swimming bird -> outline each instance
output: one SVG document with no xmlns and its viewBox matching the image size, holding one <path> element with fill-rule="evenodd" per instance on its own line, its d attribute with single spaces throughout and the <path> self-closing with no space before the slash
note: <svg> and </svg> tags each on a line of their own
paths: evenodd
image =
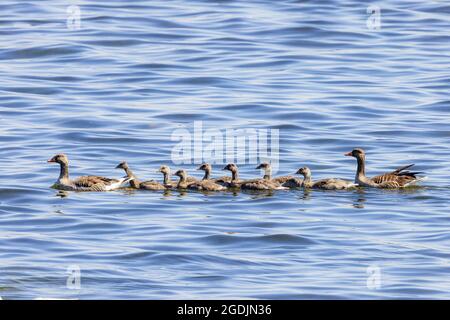
<svg viewBox="0 0 450 320">
<path fill-rule="evenodd" d="M 69 191 L 109 191 L 117 189 L 123 186 L 134 179 L 129 177 L 125 177 L 118 179 L 114 179 L 97 176 L 83 176 L 73 180 L 69 179 L 69 165 L 67 156 L 63 154 L 58 154 L 53 157 L 46 162 L 51 163 L 58 163 L 60 166 L 60 175 L 57 181 L 53 184 L 52 188 Z"/>
<path fill-rule="evenodd" d="M 203 180 L 210 180 L 214 182 L 222 185 L 231 181 L 231 177 L 225 176 L 223 176 L 219 178 L 211 178 L 212 167 L 211 166 L 209 163 L 204 163 L 197 168 L 197 170 L 202 170 L 204 171 L 204 175 L 202 179 Z"/>
<path fill-rule="evenodd" d="M 313 182 L 312 178 L 311 171 L 308 167 L 304 167 L 297 170 L 296 174 L 300 174 L 304 176 L 303 184 L 302 185 L 305 189 L 310 188 L 314 189 L 335 190 L 342 190 L 356 187 L 357 184 L 345 180 L 334 178 L 329 178 L 323 179 Z"/>
<path fill-rule="evenodd" d="M 220 183 L 222 183 L 228 188 L 240 188 L 243 181 L 242 182 L 239 178 L 238 167 L 233 163 L 229 163 L 231 164 L 227 164 L 222 170 L 226 170 L 231 172 L 231 179 L 228 181 L 223 181 Z"/>
<path fill-rule="evenodd" d="M 133 178 L 133 179 L 130 183 L 131 187 L 136 189 L 151 190 L 164 190 L 168 188 L 164 185 L 158 182 L 153 180 L 146 181 L 140 182 L 134 174 L 129 167 L 126 161 L 122 161 L 118 166 L 117 164 L 116 169 L 123 169 L 129 178 Z"/>
<path fill-rule="evenodd" d="M 299 178 L 291 176 L 281 176 L 272 178 L 271 173 L 272 175 L 272 171 L 271 164 L 266 162 L 262 163 L 255 168 L 264 170 L 264 174 L 263 179 L 264 179 L 275 182 L 280 184 L 284 187 L 293 188 L 300 188 L 302 185 L 303 180 Z"/>
<path fill-rule="evenodd" d="M 176 171 L 174 175 L 179 177 L 180 178 L 176 186 L 176 188 L 181 189 L 186 189 L 188 188 L 190 184 L 197 182 L 198 181 L 188 181 L 187 177 L 188 179 L 187 173 L 185 170 L 181 169 L 177 171 Z"/>
<path fill-rule="evenodd" d="M 344 155 L 354 157 L 357 159 L 357 169 L 355 178 L 355 182 L 359 185 L 364 187 L 383 188 L 401 188 L 413 185 L 420 181 L 425 179 L 427 177 L 415 177 L 422 172 L 411 172 L 406 170 L 410 168 L 415 164 L 406 165 L 408 166 L 401 167 L 389 173 L 387 173 L 370 178 L 366 177 L 365 172 L 365 153 L 363 149 L 357 148 Z"/>
<path fill-rule="evenodd" d="M 167 188 L 176 187 L 177 183 L 172 181 L 171 180 L 171 172 L 170 167 L 166 166 L 167 165 L 162 165 L 157 171 L 163 174 L 163 185 L 167 187 Z"/>
<path fill-rule="evenodd" d="M 282 186 L 278 183 L 270 180 L 265 179 L 261 179 L 239 180 L 238 173 L 238 168 L 235 164 L 231 163 L 223 168 L 223 170 L 227 170 L 231 171 L 232 175 L 232 180 L 226 185 L 230 188 L 239 188 L 247 190 L 283 190 L 288 188 Z"/>
<path fill-rule="evenodd" d="M 177 187 L 177 182 L 171 180 L 171 171 L 170 167 L 166 165 L 162 165 L 157 171 L 163 174 L 163 185 L 167 188 Z M 193 182 L 198 180 L 192 177 L 188 176 L 186 178 L 187 182 Z"/>
<path fill-rule="evenodd" d="M 209 164 L 203 164 L 196 170 L 204 170 L 205 174 L 202 180 L 190 182 L 186 179 L 187 187 L 187 188 L 192 189 L 204 191 L 222 191 L 226 190 L 226 187 L 220 184 L 216 183 L 214 179 L 210 179 L 210 175 L 211 167 Z M 180 170 L 182 175 L 188 176 L 186 175 L 188 174 L 181 172 L 184 171 L 185 170 Z M 181 176 L 179 175 L 180 176 L 180 180 L 181 180 Z"/>
</svg>

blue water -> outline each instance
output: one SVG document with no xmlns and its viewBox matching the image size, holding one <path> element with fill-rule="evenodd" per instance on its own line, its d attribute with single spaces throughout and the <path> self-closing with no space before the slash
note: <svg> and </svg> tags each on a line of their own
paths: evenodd
<svg viewBox="0 0 450 320">
<path fill-rule="evenodd" d="M 450 298 L 450 96 L 450 1 L 378 1 L 382 24 L 375 30 L 368 25 L 367 5 L 357 1 L 181 1 L 16 1 L 4 0 L 0 5 L 0 296 L 4 299 L 46 298 L 105 299 L 185 299 L 236 298 L 311 299 Z M 292 190 L 269 193 L 224 193 L 136 192 L 125 190 L 103 193 L 72 193 L 62 196 L 49 187 L 58 176 L 58 167 L 45 162 L 58 151 L 69 155 L 72 175 L 95 174 L 115 177 L 123 174 L 112 168 L 121 160 L 127 160 L 138 176 L 149 179 L 161 179 L 155 171 L 162 164 L 187 169 L 192 176 L 201 177 L 194 164 L 179 165 L 172 163 L 171 153 L 176 143 L 170 139 L 175 129 L 182 128 L 192 131 L 194 121 L 202 121 L 204 129 L 250 128 L 279 130 L 279 174 L 291 173 L 303 165 L 310 166 L 315 177 L 354 177 L 355 161 L 342 155 L 356 146 L 365 148 L 370 176 L 412 163 L 429 178 L 420 188 L 400 191 L 364 190 L 333 192 Z M 67 23 L 67 5 L 76 4 L 82 10 L 79 28 Z M 66 286 L 71 265 L 81 269 L 80 287 Z M 243 178 L 259 175 L 253 164 L 240 165 Z"/>
</svg>

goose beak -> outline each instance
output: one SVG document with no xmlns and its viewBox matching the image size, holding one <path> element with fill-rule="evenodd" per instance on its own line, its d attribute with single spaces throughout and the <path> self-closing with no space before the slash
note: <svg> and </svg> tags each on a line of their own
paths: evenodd
<svg viewBox="0 0 450 320">
<path fill-rule="evenodd" d="M 352 156 L 352 152 L 347 152 L 349 153 L 345 153 L 344 156 Z"/>
<path fill-rule="evenodd" d="M 52 163 L 57 162 L 52 158 L 50 159 L 49 160 L 48 158 L 47 163 Z"/>
<path fill-rule="evenodd" d="M 261 169 L 261 165 L 259 165 L 254 169 Z"/>
<path fill-rule="evenodd" d="M 119 169 L 120 168 L 120 164 L 116 166 L 115 169 Z"/>
</svg>

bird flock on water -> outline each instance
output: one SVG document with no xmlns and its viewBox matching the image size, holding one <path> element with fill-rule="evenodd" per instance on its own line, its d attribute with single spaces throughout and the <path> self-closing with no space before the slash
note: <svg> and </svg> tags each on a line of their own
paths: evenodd
<svg viewBox="0 0 450 320">
<path fill-rule="evenodd" d="M 121 188 L 129 188 L 145 190 L 165 190 L 172 189 L 210 191 L 243 190 L 284 190 L 298 188 L 332 190 L 344 190 L 362 187 L 370 188 L 399 189 L 414 185 L 427 178 L 423 176 L 418 176 L 421 172 L 408 171 L 414 164 L 401 167 L 393 171 L 370 178 L 365 175 L 365 152 L 359 147 L 344 155 L 356 158 L 357 162 L 357 168 L 354 181 L 335 178 L 327 178 L 313 181 L 311 171 L 308 167 L 302 167 L 296 171 L 296 176 L 291 175 L 285 176 L 272 177 L 272 171 L 270 163 L 265 162 L 255 167 L 264 171 L 264 177 L 252 179 L 240 179 L 237 165 L 233 163 L 227 164 L 222 170 L 230 171 L 232 176 L 224 176 L 216 178 L 212 178 L 212 166 L 206 162 L 196 169 L 204 171 L 203 179 L 197 179 L 188 175 L 184 169 L 177 170 L 172 176 L 170 168 L 166 165 L 162 165 L 157 171 L 163 175 L 162 182 L 156 180 L 142 181 L 132 172 L 127 162 L 122 162 L 115 168 L 124 170 L 127 176 L 117 179 L 91 175 L 70 179 L 69 174 L 69 162 L 66 154 L 58 154 L 49 159 L 48 163 L 58 163 L 60 167 L 60 175 L 52 187 L 59 190 L 72 191 L 109 191 Z M 178 177 L 178 181 L 172 181 L 173 176 Z"/>
</svg>

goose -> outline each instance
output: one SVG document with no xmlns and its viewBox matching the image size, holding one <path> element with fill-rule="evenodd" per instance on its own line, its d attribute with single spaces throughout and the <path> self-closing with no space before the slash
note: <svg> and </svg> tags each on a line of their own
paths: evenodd
<svg viewBox="0 0 450 320">
<path fill-rule="evenodd" d="M 120 163 L 120 164 L 116 166 L 116 169 L 123 169 L 129 178 L 133 178 L 133 179 L 130 183 L 131 187 L 135 189 L 152 190 L 164 190 L 168 188 L 164 185 L 158 182 L 153 180 L 141 182 L 134 174 L 129 167 L 126 161 L 124 161 Z"/>
<path fill-rule="evenodd" d="M 306 189 L 311 188 L 315 189 L 334 190 L 342 190 L 356 187 L 357 185 L 349 181 L 333 178 L 329 178 L 323 179 L 313 182 L 312 179 L 311 171 L 308 167 L 304 167 L 297 170 L 296 174 L 300 174 L 304 176 L 304 178 L 302 186 Z"/>
<path fill-rule="evenodd" d="M 177 187 L 177 185 L 178 183 L 174 181 L 171 181 L 171 171 L 170 167 L 166 165 L 162 165 L 157 171 L 163 174 L 163 185 L 167 188 Z M 188 176 L 186 178 L 187 182 L 194 182 L 198 180 L 192 177 Z"/>
<path fill-rule="evenodd" d="M 291 176 L 283 176 L 272 178 L 271 175 L 272 171 L 271 164 L 266 162 L 264 162 L 257 166 L 256 169 L 260 169 L 264 170 L 264 174 L 263 179 L 264 179 L 275 182 L 280 184 L 284 187 L 293 188 L 300 188 L 302 185 L 303 180 L 299 178 Z"/>
<path fill-rule="evenodd" d="M 211 175 L 212 169 L 211 165 L 208 163 L 204 163 L 197 168 L 197 170 L 202 170 L 204 171 L 204 175 L 202 179 L 203 180 L 210 180 L 216 183 L 223 185 L 230 182 L 231 180 L 231 178 L 227 176 L 223 176 L 219 178 L 215 178 L 211 179 Z"/>
<path fill-rule="evenodd" d="M 172 181 L 171 180 L 171 171 L 169 167 L 165 165 L 162 165 L 157 171 L 163 174 L 163 185 L 167 187 L 168 188 L 176 187 L 177 183 Z"/>
<path fill-rule="evenodd" d="M 58 154 L 53 157 L 46 162 L 51 163 L 58 163 L 60 166 L 60 173 L 59 177 L 52 187 L 59 190 L 72 191 L 109 191 L 117 189 L 123 186 L 134 179 L 129 177 L 125 177 L 118 179 L 114 179 L 97 176 L 83 176 L 73 180 L 69 179 L 69 165 L 67 156 L 64 154 Z"/>
<path fill-rule="evenodd" d="M 359 185 L 364 187 L 383 188 L 389 188 L 393 189 L 402 188 L 413 185 L 420 181 L 426 179 L 426 177 L 415 177 L 422 172 L 412 172 L 405 170 L 411 168 L 415 164 L 406 165 L 408 166 L 401 167 L 389 173 L 387 173 L 370 178 L 366 177 L 365 172 L 365 153 L 363 149 L 357 148 L 344 155 L 354 157 L 357 159 L 357 169 L 355 178 L 355 182 Z"/>
<path fill-rule="evenodd" d="M 217 183 L 214 179 L 209 179 L 210 177 L 211 166 L 208 164 L 204 164 L 197 168 L 197 170 L 204 170 L 205 174 L 202 180 L 198 181 L 190 182 L 187 178 L 186 181 L 188 183 L 187 188 L 192 189 L 204 191 L 221 191 L 226 190 L 226 187 L 222 185 Z M 182 175 L 187 176 L 187 174 L 182 172 L 185 170 L 180 170 Z"/>
<path fill-rule="evenodd" d="M 177 184 L 176 183 L 176 188 L 181 189 L 187 189 L 190 185 L 191 184 L 196 182 L 197 181 L 192 182 L 188 181 L 187 177 L 188 179 L 187 173 L 185 170 L 181 169 L 177 171 L 176 171 L 174 175 L 179 177 L 180 178 Z"/>
<path fill-rule="evenodd" d="M 238 168 L 235 164 L 231 163 L 223 168 L 223 170 L 227 170 L 232 172 L 232 180 L 226 185 L 230 188 L 239 188 L 247 190 L 283 190 L 288 188 L 282 186 L 278 183 L 270 180 L 264 179 L 257 179 L 245 180 L 243 181 L 238 179 Z"/>
<path fill-rule="evenodd" d="M 243 181 L 242 182 L 239 178 L 238 167 L 233 163 L 229 163 L 231 164 L 227 164 L 222 170 L 226 171 L 230 171 L 232 176 L 231 175 L 231 179 L 228 181 L 222 181 L 223 184 L 228 188 L 240 188 Z"/>
</svg>

